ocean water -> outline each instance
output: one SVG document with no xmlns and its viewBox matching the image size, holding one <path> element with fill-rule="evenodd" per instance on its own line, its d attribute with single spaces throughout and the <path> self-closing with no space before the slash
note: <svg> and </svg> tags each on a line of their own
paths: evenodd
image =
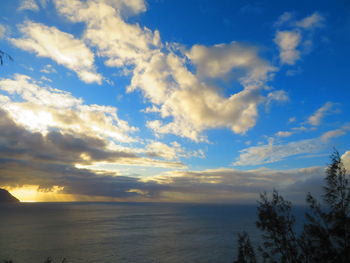
<svg viewBox="0 0 350 263">
<path fill-rule="evenodd" d="M 20 203 L 22 204 L 0 205 L 0 262 L 6 259 L 13 259 L 15 263 L 41 263 L 49 256 L 56 262 L 60 262 L 65 257 L 68 263 L 110 263 L 114 262 L 119 263 L 181 263 L 227 263 L 232 262 L 236 255 L 236 249 L 237 233 L 244 230 L 249 233 L 254 243 L 259 239 L 259 233 L 255 227 L 256 215 L 256 207 L 243 205 L 225 205 L 138 203 Z"/>
</svg>

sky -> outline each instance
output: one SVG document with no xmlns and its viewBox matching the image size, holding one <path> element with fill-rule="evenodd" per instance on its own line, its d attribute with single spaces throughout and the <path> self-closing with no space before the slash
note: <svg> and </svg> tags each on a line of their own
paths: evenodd
<svg viewBox="0 0 350 263">
<path fill-rule="evenodd" d="M 346 0 L 295 1 L 199 0 L 2 0 L 0 6 L 2 13 L 0 20 L 0 49 L 14 59 L 5 58 L 0 70 L 0 185 L 23 201 L 106 201 L 235 203 L 254 203 L 260 192 L 276 188 L 290 200 L 302 202 L 307 191 L 318 192 L 323 181 L 325 167 L 334 148 L 339 151 L 346 166 L 350 168 L 350 65 L 350 3 Z"/>
</svg>

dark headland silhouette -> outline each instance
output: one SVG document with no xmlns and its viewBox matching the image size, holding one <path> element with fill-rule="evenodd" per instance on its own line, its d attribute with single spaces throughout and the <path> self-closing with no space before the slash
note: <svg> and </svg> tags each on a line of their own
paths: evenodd
<svg viewBox="0 0 350 263">
<path fill-rule="evenodd" d="M 0 188 L 0 203 L 18 203 L 21 201 L 15 197 L 8 192 L 7 190 L 3 189 Z"/>
</svg>

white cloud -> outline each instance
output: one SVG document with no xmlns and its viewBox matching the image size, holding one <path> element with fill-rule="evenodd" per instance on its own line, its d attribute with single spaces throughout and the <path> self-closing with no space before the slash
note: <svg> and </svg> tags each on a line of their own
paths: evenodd
<svg viewBox="0 0 350 263">
<path fill-rule="evenodd" d="M 285 102 L 289 100 L 288 93 L 282 90 L 275 90 L 275 91 L 268 93 L 266 97 L 266 105 L 268 109 L 272 103 L 273 102 Z"/>
<path fill-rule="evenodd" d="M 155 157 L 159 157 L 168 160 L 177 160 L 182 157 L 186 158 L 195 157 L 200 158 L 204 158 L 205 156 L 203 151 L 202 150 L 190 151 L 183 148 L 179 143 L 175 141 L 170 143 L 170 145 L 157 141 L 153 141 L 147 145 L 145 149 L 145 151 L 148 156 Z"/>
<path fill-rule="evenodd" d="M 0 24 L 0 39 L 4 38 L 5 36 L 6 31 L 6 27 L 5 26 Z"/>
<path fill-rule="evenodd" d="M 280 54 L 279 54 L 281 62 L 285 64 L 294 65 L 296 61 L 300 59 L 300 52 L 297 48 L 301 41 L 301 36 L 300 32 L 296 31 L 278 31 L 274 40 L 274 42 L 278 45 L 280 52 Z"/>
<path fill-rule="evenodd" d="M 272 140 L 267 144 L 263 145 L 250 147 L 245 149 L 241 150 L 239 156 L 233 164 L 238 166 L 257 165 L 276 162 L 286 159 L 288 157 L 297 155 L 302 154 L 306 154 L 315 153 L 323 149 L 332 138 L 346 134 L 350 129 L 350 125 L 346 124 L 338 129 L 332 130 L 324 133 L 319 137 L 317 138 L 294 141 L 284 144 L 274 144 L 274 141 Z"/>
<path fill-rule="evenodd" d="M 276 136 L 283 137 L 289 137 L 294 134 L 292 133 L 294 132 L 287 131 L 280 131 L 276 133 Z"/>
<path fill-rule="evenodd" d="M 316 12 L 311 15 L 300 20 L 295 22 L 295 25 L 302 28 L 309 30 L 313 29 L 317 27 L 322 27 L 325 19 L 324 18 L 324 17 L 317 12 Z"/>
<path fill-rule="evenodd" d="M 326 132 L 323 134 L 322 134 L 321 138 L 323 141 L 327 141 L 332 138 L 341 136 L 346 134 L 350 129 L 350 124 L 348 123 L 346 124 L 345 124 L 341 127 L 338 129 L 333 130 Z"/>
<path fill-rule="evenodd" d="M 40 80 L 48 82 L 50 82 L 51 84 L 52 80 L 51 79 L 45 76 L 41 76 Z"/>
<path fill-rule="evenodd" d="M 117 114 L 117 109 L 111 106 L 91 105 L 84 104 L 82 99 L 74 97 L 68 92 L 53 88 L 40 86 L 39 83 L 27 76 L 16 74 L 13 79 L 4 79 L 0 80 L 0 90 L 7 92 L 10 96 L 2 106 L 16 122 L 30 130 L 46 133 L 53 128 L 58 128 L 67 132 L 72 132 L 95 136 L 107 137 L 117 141 L 126 142 L 135 141 L 127 134 L 136 130 L 136 128 L 129 126 L 127 122 L 120 119 Z M 15 99 L 19 96 L 22 100 Z"/>
<path fill-rule="evenodd" d="M 308 123 L 314 126 L 319 126 L 323 118 L 331 113 L 334 107 L 334 103 L 330 102 L 326 102 L 322 107 L 315 111 L 315 113 L 311 115 L 308 119 Z"/>
<path fill-rule="evenodd" d="M 40 83 L 27 76 L 16 74 L 13 79 L 0 79 L 0 115 L 6 118 L 0 122 L 5 132 L 1 133 L 5 140 L 0 139 L 0 144 L 11 145 L 12 149 L 26 148 L 25 152 L 10 149 L 11 153 L 18 152 L 18 157 L 27 160 L 31 158 L 40 160 L 46 156 L 51 156 L 48 162 L 59 163 L 67 163 L 77 165 L 85 165 L 88 170 L 92 166 L 102 163 L 148 167 L 157 167 L 182 169 L 187 167 L 177 160 L 171 161 L 166 159 L 174 159 L 171 152 L 162 151 L 159 155 L 167 160 L 159 160 L 145 156 L 150 149 L 141 149 L 128 146 L 120 146 L 124 143 L 130 143 L 138 141 L 129 135 L 137 130 L 137 129 L 118 117 L 116 108 L 109 106 L 85 104 L 82 99 L 76 98 L 67 92 L 46 86 L 40 86 Z M 185 156 L 185 150 L 175 142 L 170 145 L 175 149 L 175 155 Z M 44 147 L 43 152 L 37 149 L 28 154 L 34 142 L 38 148 Z M 19 131 L 17 132 L 9 132 L 5 129 Z M 26 138 L 20 138 L 21 134 L 25 134 Z M 5 152 L 11 148 L 4 147 Z M 12 141 L 20 142 L 13 145 Z M 170 146 L 164 150 L 171 150 Z"/>
<path fill-rule="evenodd" d="M 162 118 L 172 117 L 173 121 L 165 123 L 159 120 L 149 121 L 147 125 L 157 133 L 171 133 L 197 141 L 206 139 L 201 135 L 201 131 L 212 128 L 226 127 L 231 129 L 234 133 L 243 133 L 254 126 L 258 115 L 257 106 L 264 101 L 260 91 L 269 74 L 274 69 L 258 57 L 255 51 L 250 56 L 255 58 L 244 66 L 238 68 L 242 71 L 239 79 L 244 87 L 244 89 L 227 97 L 222 96 L 217 88 L 202 82 L 198 76 L 189 71 L 185 65 L 185 60 L 171 52 L 168 54 L 160 53 L 153 55 L 150 61 L 138 64 L 135 69 L 129 90 L 141 89 L 146 97 L 153 103 L 157 105 L 158 109 Z M 226 72 L 230 66 L 221 71 L 218 69 L 214 76 L 220 76 Z M 211 47 L 203 48 L 202 51 L 211 53 Z M 204 63 L 207 59 L 203 53 L 200 60 Z M 197 67 L 202 67 L 202 71 L 207 72 L 203 68 L 202 64 L 196 64 Z M 228 52 L 227 57 L 232 49 L 223 47 Z M 251 61 L 259 61 L 254 69 L 254 63 Z M 210 57 L 214 54 L 206 54 Z M 198 59 L 196 63 L 200 63 Z"/>
<path fill-rule="evenodd" d="M 294 16 L 293 13 L 289 12 L 285 12 L 281 15 L 280 15 L 275 24 L 276 27 L 279 27 L 289 22 L 293 19 Z"/>
<path fill-rule="evenodd" d="M 97 15 L 97 19 L 98 19 L 105 15 L 114 15 L 116 11 L 120 15 L 124 17 L 128 15 L 135 15 L 146 11 L 146 5 L 144 0 L 91 0 L 87 1 L 73 0 L 54 0 L 55 3 L 59 11 L 73 21 L 82 21 L 87 19 L 91 17 L 93 10 L 90 8 L 94 7 L 99 11 Z"/>
<path fill-rule="evenodd" d="M 20 0 L 21 2 L 20 1 L 20 6 L 18 8 L 19 11 L 25 10 L 38 11 L 39 9 L 39 7 L 35 1 L 36 0 Z"/>
<path fill-rule="evenodd" d="M 56 69 L 50 64 L 45 65 L 40 71 L 40 72 L 46 73 L 45 74 L 57 73 Z"/>
<path fill-rule="evenodd" d="M 255 125 L 258 114 L 257 109 L 258 105 L 264 101 L 260 91 L 269 77 L 276 69 L 258 55 L 258 49 L 239 43 L 222 44 L 209 47 L 195 45 L 189 52 L 185 52 L 197 69 L 197 75 L 191 72 L 187 66 L 187 58 L 183 56 L 177 45 L 170 43 L 162 45 L 158 31 L 152 31 L 145 27 L 125 22 L 123 18 L 125 8 L 131 9 L 136 14 L 145 11 L 145 6 L 142 1 L 131 2 L 127 1 L 98 1 L 92 0 L 84 2 L 80 1 L 56 0 L 55 2 L 59 12 L 73 22 L 84 22 L 86 27 L 83 36 L 84 40 L 98 49 L 99 53 L 106 58 L 106 65 L 111 66 L 128 68 L 132 76 L 128 92 L 140 89 L 145 97 L 153 104 L 146 112 L 157 110 L 161 118 L 170 117 L 170 121 L 165 122 L 158 120 L 149 121 L 148 125 L 156 134 L 171 133 L 197 141 L 206 140 L 201 131 L 212 128 L 225 127 L 229 128 L 236 133 L 244 133 Z M 245 89 L 226 97 L 222 95 L 219 89 L 202 81 L 200 74 L 215 78 L 226 76 L 230 71 Z M 214 65 L 207 66 L 209 59 Z"/>
<path fill-rule="evenodd" d="M 271 163 L 283 160 L 287 157 L 297 155 L 299 154 L 312 153 L 319 151 L 322 146 L 319 142 L 319 140 L 313 139 L 306 139 L 308 140 L 303 140 L 289 143 L 285 144 L 275 145 L 272 141 L 268 144 L 259 146 L 255 146 L 244 149 L 240 151 L 240 155 L 237 159 L 233 164 L 239 166 L 255 165 L 259 165 L 267 163 Z"/>
<path fill-rule="evenodd" d="M 293 123 L 296 122 L 296 117 L 290 117 L 288 120 L 289 123 Z"/>
<path fill-rule="evenodd" d="M 149 156 L 160 157 L 168 160 L 172 160 L 177 158 L 178 157 L 177 155 L 178 153 L 183 151 L 183 150 L 179 144 L 175 142 L 174 142 L 172 146 L 170 146 L 161 142 L 154 141 L 152 142 L 146 146 L 147 152 Z"/>
<path fill-rule="evenodd" d="M 129 24 L 125 22 L 121 16 L 125 12 L 136 14 L 145 10 L 145 5 L 143 1 L 114 1 L 110 0 L 100 1 L 94 1 L 92 0 L 84 2 L 76 0 L 55 0 L 58 11 L 73 22 L 85 22 L 86 26 L 84 34 L 84 40 L 98 48 L 99 54 L 107 58 L 106 65 L 118 67 L 128 65 L 132 65 L 141 60 L 148 58 L 152 50 L 160 45 L 160 40 L 158 31 L 153 32 L 147 28 L 142 28 L 137 24 Z"/>
<path fill-rule="evenodd" d="M 15 74 L 13 79 L 0 79 L 0 88 L 5 91 L 14 96 L 18 95 L 24 100 L 39 105 L 52 107 L 59 108 L 70 108 L 77 105 L 82 103 L 82 100 L 74 97 L 68 92 L 56 89 L 50 88 L 45 88 L 38 86 L 36 82 L 32 80 L 29 76 L 17 74 Z"/>
<path fill-rule="evenodd" d="M 10 39 L 13 44 L 24 50 L 36 53 L 38 56 L 51 58 L 58 63 L 76 72 L 81 80 L 88 83 L 98 82 L 100 85 L 102 81 L 102 76 L 95 71 L 94 62 L 94 55 L 86 45 L 80 39 L 75 39 L 73 35 L 63 32 L 54 27 L 49 27 L 42 24 L 28 21 L 19 26 L 19 28 L 23 35 L 23 38 L 13 39 L 15 38 Z"/>
<path fill-rule="evenodd" d="M 171 133 L 190 138 L 196 141 L 205 139 L 201 136 L 201 132 L 206 129 L 212 128 L 225 127 L 229 128 L 236 133 L 244 133 L 249 129 L 255 125 L 257 114 L 257 106 L 262 100 L 258 90 L 245 90 L 233 95 L 228 98 L 224 98 L 214 91 L 205 86 L 200 85 L 197 87 L 192 85 L 193 89 L 179 89 L 174 91 L 171 95 L 164 103 L 161 108 L 162 117 L 172 116 L 174 118 L 172 122 L 164 124 L 157 120 L 148 122 L 149 127 L 153 129 L 156 133 Z"/>
<path fill-rule="evenodd" d="M 278 18 L 276 23 L 275 24 L 276 27 L 288 26 L 291 27 L 297 27 L 306 30 L 312 30 L 318 27 L 322 27 L 324 25 L 325 19 L 320 13 L 316 12 L 310 15 L 299 20 L 295 20 L 295 14 L 291 12 L 285 12 Z"/>
<path fill-rule="evenodd" d="M 278 27 L 286 27 L 286 30 L 278 30 L 275 36 L 274 41 L 277 45 L 279 49 L 279 57 L 282 64 L 294 65 L 297 61 L 301 59 L 301 55 L 310 52 L 312 47 L 313 43 L 312 39 L 313 35 L 312 33 L 314 29 L 318 27 L 322 27 L 325 20 L 323 16 L 316 12 L 313 14 L 300 20 L 295 20 L 292 13 L 286 12 L 280 16 L 278 20 L 275 25 Z M 287 74 L 292 75 L 301 71 L 300 67 L 297 71 L 287 71 Z"/>
<path fill-rule="evenodd" d="M 346 151 L 341 157 L 344 165 L 348 173 L 350 172 L 350 151 Z"/>
<path fill-rule="evenodd" d="M 266 61 L 260 58 L 258 54 L 257 49 L 238 42 L 233 42 L 229 44 L 220 44 L 209 47 L 201 45 L 194 45 L 187 54 L 192 63 L 196 65 L 197 72 L 199 76 L 214 78 L 231 76 L 231 77 L 235 76 L 237 78 L 244 78 L 243 82 L 254 82 L 261 81 L 265 82 L 269 73 L 276 70 Z"/>
</svg>

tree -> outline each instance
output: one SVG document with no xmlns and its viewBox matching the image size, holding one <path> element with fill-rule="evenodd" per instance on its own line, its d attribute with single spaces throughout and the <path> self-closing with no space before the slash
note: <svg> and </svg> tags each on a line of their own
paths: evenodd
<svg viewBox="0 0 350 263">
<path fill-rule="evenodd" d="M 326 171 L 326 185 L 323 189 L 323 203 L 324 207 L 309 193 L 307 196 L 307 201 L 310 207 L 310 213 L 306 213 L 306 217 L 308 222 L 304 227 L 304 237 L 307 244 L 309 254 L 312 256 L 312 262 L 349 262 L 350 256 L 350 190 L 349 177 L 339 154 L 336 150 L 331 156 L 331 161 Z"/>
<path fill-rule="evenodd" d="M 0 51 L 0 65 L 3 65 L 4 62 L 4 58 L 6 58 L 10 60 L 11 61 L 13 61 L 13 59 L 10 55 L 5 52 L 1 50 Z"/>
<path fill-rule="evenodd" d="M 331 162 L 328 166 L 326 171 L 325 184 L 323 188 L 322 204 L 308 192 L 306 199 L 310 211 L 305 214 L 306 221 L 300 234 L 296 233 L 295 228 L 295 219 L 292 213 L 292 204 L 284 199 L 275 189 L 270 200 L 266 193 L 261 194 L 258 204 L 258 219 L 256 223 L 257 227 L 263 232 L 262 238 L 264 243 L 258 247 L 263 262 L 278 263 L 276 262 L 295 263 L 304 262 L 309 263 L 318 262 L 316 263 L 328 262 L 341 263 L 350 262 L 350 188 L 349 177 L 338 152 L 336 150 L 331 156 Z M 241 234 L 238 239 L 239 249 L 237 263 L 245 263 L 258 262 L 255 256 L 254 249 L 250 242 L 247 233 L 243 239 Z M 245 248 L 245 247 L 250 247 L 249 254 Z"/>
<path fill-rule="evenodd" d="M 238 250 L 238 256 L 237 260 L 232 263 L 256 263 L 256 258 L 253 246 L 251 244 L 248 234 L 245 232 L 241 233 L 243 234 L 238 234 L 238 241 L 239 245 Z"/>
</svg>

